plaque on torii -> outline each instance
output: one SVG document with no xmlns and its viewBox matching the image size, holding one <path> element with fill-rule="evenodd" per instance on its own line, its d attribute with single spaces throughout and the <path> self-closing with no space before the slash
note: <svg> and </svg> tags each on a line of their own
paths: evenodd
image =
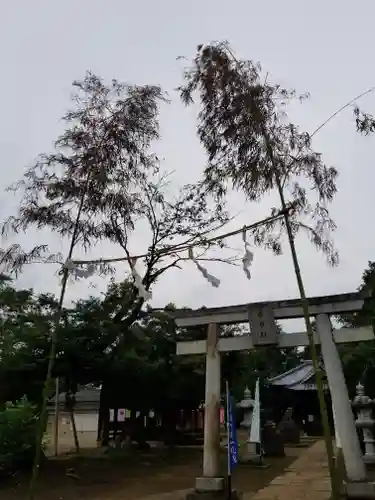
<svg viewBox="0 0 375 500">
<path fill-rule="evenodd" d="M 273 307 L 268 304 L 254 304 L 249 306 L 248 311 L 249 319 L 250 333 L 254 346 L 259 346 L 274 345 L 278 344 L 277 333 L 277 327 L 274 315 Z"/>
</svg>

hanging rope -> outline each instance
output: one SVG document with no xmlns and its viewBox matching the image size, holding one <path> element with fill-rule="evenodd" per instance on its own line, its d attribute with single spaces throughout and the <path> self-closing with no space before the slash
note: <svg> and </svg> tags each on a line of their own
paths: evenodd
<svg viewBox="0 0 375 500">
<path fill-rule="evenodd" d="M 151 292 L 146 290 L 142 282 L 142 279 L 135 266 L 139 259 L 147 257 L 147 253 L 139 255 L 126 257 L 105 258 L 85 260 L 69 259 L 64 263 L 58 260 L 35 261 L 31 263 L 53 263 L 62 264 L 63 268 L 76 278 L 89 278 L 94 275 L 97 269 L 100 265 L 127 261 L 130 267 L 131 273 L 134 279 L 134 283 L 139 292 L 139 296 L 146 301 L 151 300 L 152 296 Z M 224 234 L 197 241 L 195 247 L 206 246 L 213 243 L 241 233 L 244 245 L 244 255 L 242 259 L 243 270 L 248 280 L 251 279 L 250 269 L 253 259 L 253 254 L 250 249 L 250 245 L 247 240 L 247 231 L 250 231 L 260 226 L 272 223 L 279 219 L 283 218 L 285 214 L 294 209 L 293 203 L 284 210 L 281 210 L 276 214 L 251 224 Z M 167 256 L 180 253 L 187 250 L 189 255 L 189 259 L 193 261 L 197 268 L 204 277 L 213 287 L 217 288 L 220 284 L 220 280 L 216 277 L 210 274 L 207 269 L 200 264 L 198 258 L 194 257 L 193 250 L 191 243 L 183 242 L 165 248 L 159 251 L 159 257 Z"/>
<path fill-rule="evenodd" d="M 285 212 L 289 213 L 290 211 L 294 210 L 294 205 L 292 204 L 285 210 L 281 210 L 276 214 L 249 225 L 244 226 L 238 229 L 216 236 L 205 239 L 195 244 L 196 247 L 206 245 L 243 233 L 244 229 L 247 232 L 257 228 L 257 227 L 271 223 L 283 218 L 285 216 Z M 116 257 L 112 258 L 107 258 L 84 260 L 78 259 L 74 259 L 74 263 L 80 265 L 93 263 L 94 264 L 112 263 L 128 261 L 128 257 Z M 188 250 L 192 247 L 191 243 L 185 242 L 179 243 L 181 244 L 172 245 L 160 250 L 159 255 L 162 256 L 167 256 L 174 253 L 178 253 Z M 130 257 L 137 260 L 149 256 L 145 253 L 143 254 L 135 255 Z"/>
</svg>

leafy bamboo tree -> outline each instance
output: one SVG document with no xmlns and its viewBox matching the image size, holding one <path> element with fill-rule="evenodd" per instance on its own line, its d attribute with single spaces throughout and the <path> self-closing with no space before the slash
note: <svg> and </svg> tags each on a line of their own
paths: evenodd
<svg viewBox="0 0 375 500">
<path fill-rule="evenodd" d="M 332 201 L 336 188 L 337 171 L 323 163 L 321 155 L 313 151 L 309 134 L 301 131 L 296 125 L 287 121 L 286 106 L 293 98 L 298 97 L 295 92 L 271 83 L 267 76 L 263 77 L 260 65 L 249 61 L 237 60 L 226 43 L 217 43 L 198 47 L 197 54 L 190 68 L 185 71 L 185 83 L 179 88 L 182 101 L 187 105 L 192 104 L 196 93 L 200 102 L 200 111 L 198 117 L 198 135 L 208 155 L 207 165 L 204 171 L 204 184 L 208 192 L 213 193 L 221 203 L 230 186 L 243 192 L 249 201 L 259 201 L 263 195 L 274 190 L 278 193 L 284 218 L 266 225 L 252 233 L 255 243 L 270 247 L 278 254 L 281 250 L 281 236 L 285 231 L 288 237 L 303 308 L 312 357 L 314 364 L 330 469 L 333 497 L 337 498 L 338 493 L 336 485 L 332 443 L 322 385 L 322 376 L 318 363 L 304 286 L 295 245 L 295 238 L 300 231 L 306 232 L 315 246 L 323 251 L 331 265 L 337 264 L 338 255 L 330 238 L 330 233 L 336 227 L 328 212 L 327 204 Z M 308 191 L 316 193 L 316 200 L 312 203 Z"/>
<path fill-rule="evenodd" d="M 58 255 L 49 254 L 47 245 L 40 245 L 34 246 L 31 250 L 27 251 L 23 250 L 19 244 L 14 243 L 5 248 L 0 248 L 0 262 L 1 268 L 9 274 L 12 274 L 16 276 L 22 271 L 23 266 L 30 263 L 41 262 L 46 263 L 55 261 L 60 256 Z M 2 228 L 5 232 L 5 227 Z"/>
<path fill-rule="evenodd" d="M 363 111 L 357 106 L 355 106 L 354 111 L 354 115 L 356 123 L 356 128 L 358 132 L 366 136 L 367 136 L 375 132 L 375 117 L 368 113 Z"/>
<path fill-rule="evenodd" d="M 79 90 L 74 97 L 77 107 L 62 118 L 68 124 L 65 131 L 55 143 L 56 153 L 41 155 L 36 164 L 28 169 L 23 180 L 13 188 L 24 191 L 18 215 L 9 219 L 4 228 L 17 232 L 35 225 L 38 229 L 47 227 L 61 235 L 70 237 L 70 245 L 67 260 L 72 259 L 74 248 L 78 243 L 87 249 L 95 240 L 103 238 L 106 231 L 98 220 L 105 208 L 121 207 L 123 213 L 129 210 L 137 211 L 137 198 L 132 196 L 131 189 L 138 186 L 146 177 L 148 171 L 156 169 L 155 158 L 147 152 L 151 142 L 159 137 L 157 118 L 159 101 L 164 98 L 159 87 L 140 87 L 123 85 L 113 79 L 111 86 L 105 86 L 98 77 L 89 73 L 84 80 L 73 84 Z M 34 491 L 39 472 L 42 440 L 47 411 L 47 402 L 52 379 L 52 373 L 56 355 L 62 309 L 69 275 L 68 268 L 64 267 L 62 275 L 62 281 L 55 326 L 52 331 L 51 347 L 37 439 L 36 454 L 30 488 L 30 500 L 34 499 Z M 127 227 L 131 224 L 131 219 L 125 214 L 124 222 Z M 112 191 L 114 185 L 122 186 L 115 196 Z"/>
<path fill-rule="evenodd" d="M 129 246 L 131 237 L 136 230 L 144 232 L 144 222 L 148 224 L 150 239 L 143 261 L 145 269 L 142 279 L 144 289 L 149 290 L 165 271 L 188 259 L 178 252 L 180 245 L 203 246 L 200 258 L 208 258 L 205 253 L 209 247 L 204 236 L 227 221 L 227 214 L 220 208 L 211 210 L 198 185 L 185 185 L 175 198 L 167 199 L 165 178 L 160 174 L 158 158 L 151 152 L 152 143 L 160 138 L 158 118 L 159 105 L 167 100 L 159 86 L 126 85 L 114 80 L 108 86 L 96 75 L 88 73 L 84 80 L 72 83 L 77 93 L 72 97 L 75 107 L 62 118 L 67 127 L 55 144 L 55 151 L 50 154 L 43 154 L 26 172 L 22 180 L 10 188 L 23 194 L 18 213 L 4 224 L 3 232 L 26 232 L 29 228 L 48 229 L 62 237 L 71 238 L 66 263 L 71 263 L 75 246 L 88 250 L 103 240 L 114 243 L 121 251 L 120 257 L 133 269 L 135 264 Z M 51 348 L 46 380 L 41 422 L 45 419 L 48 395 L 62 321 L 63 303 L 71 267 L 67 264 L 62 267 L 62 284 L 51 341 Z M 125 333 L 138 316 L 144 301 L 133 285 L 126 303 L 118 308 L 111 320 Z M 30 263 L 41 258 L 50 260 L 57 257 L 49 255 L 44 245 L 27 252 L 12 247 L 1 254 L 3 264 L 16 271 L 26 262 Z M 39 472 L 40 454 L 36 457 L 31 489 L 30 500 L 34 495 L 34 487 Z M 110 270 L 108 265 L 98 264 L 98 272 L 106 272 Z M 41 444 L 43 427 L 41 423 L 38 439 Z"/>
</svg>

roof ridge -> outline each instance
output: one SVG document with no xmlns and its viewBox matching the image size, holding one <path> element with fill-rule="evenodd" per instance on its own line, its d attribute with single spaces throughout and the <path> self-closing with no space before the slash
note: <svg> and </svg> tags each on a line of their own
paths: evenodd
<svg viewBox="0 0 375 500">
<path fill-rule="evenodd" d="M 305 366 L 311 365 L 313 364 L 312 360 L 305 360 L 305 361 L 296 366 L 292 368 L 287 371 L 268 379 L 267 378 L 267 382 L 271 383 L 281 379 L 288 375 L 295 372 L 295 371 L 299 370 Z"/>
</svg>

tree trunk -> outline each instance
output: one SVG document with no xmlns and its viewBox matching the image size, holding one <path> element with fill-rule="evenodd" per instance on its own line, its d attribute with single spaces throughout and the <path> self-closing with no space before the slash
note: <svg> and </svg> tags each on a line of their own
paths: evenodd
<svg viewBox="0 0 375 500">
<path fill-rule="evenodd" d="M 101 411 L 101 406 L 102 390 L 101 390 L 99 407 L 98 418 L 97 438 L 97 443 L 100 443 L 102 439 L 103 420 L 103 415 Z"/>
<path fill-rule="evenodd" d="M 74 442 L 77 455 L 80 451 L 80 447 L 78 435 L 76 427 L 74 411 L 73 406 L 69 407 L 69 411 L 70 419 L 72 427 Z"/>
<path fill-rule="evenodd" d="M 58 452 L 59 430 L 59 410 L 60 406 L 59 395 L 59 377 L 56 377 L 55 384 L 55 405 L 54 426 L 54 437 L 53 441 L 54 445 L 54 456 L 56 457 L 58 456 Z"/>
<path fill-rule="evenodd" d="M 99 415 L 98 430 L 98 439 L 100 442 L 101 446 L 109 446 L 109 410 L 107 392 L 108 382 L 104 379 L 102 383 L 102 387 L 100 397 Z"/>
<path fill-rule="evenodd" d="M 172 447 L 176 444 L 176 438 L 177 438 L 176 434 L 177 412 L 175 408 L 170 408 L 163 411 L 162 418 L 164 433 L 164 445 Z"/>
</svg>

